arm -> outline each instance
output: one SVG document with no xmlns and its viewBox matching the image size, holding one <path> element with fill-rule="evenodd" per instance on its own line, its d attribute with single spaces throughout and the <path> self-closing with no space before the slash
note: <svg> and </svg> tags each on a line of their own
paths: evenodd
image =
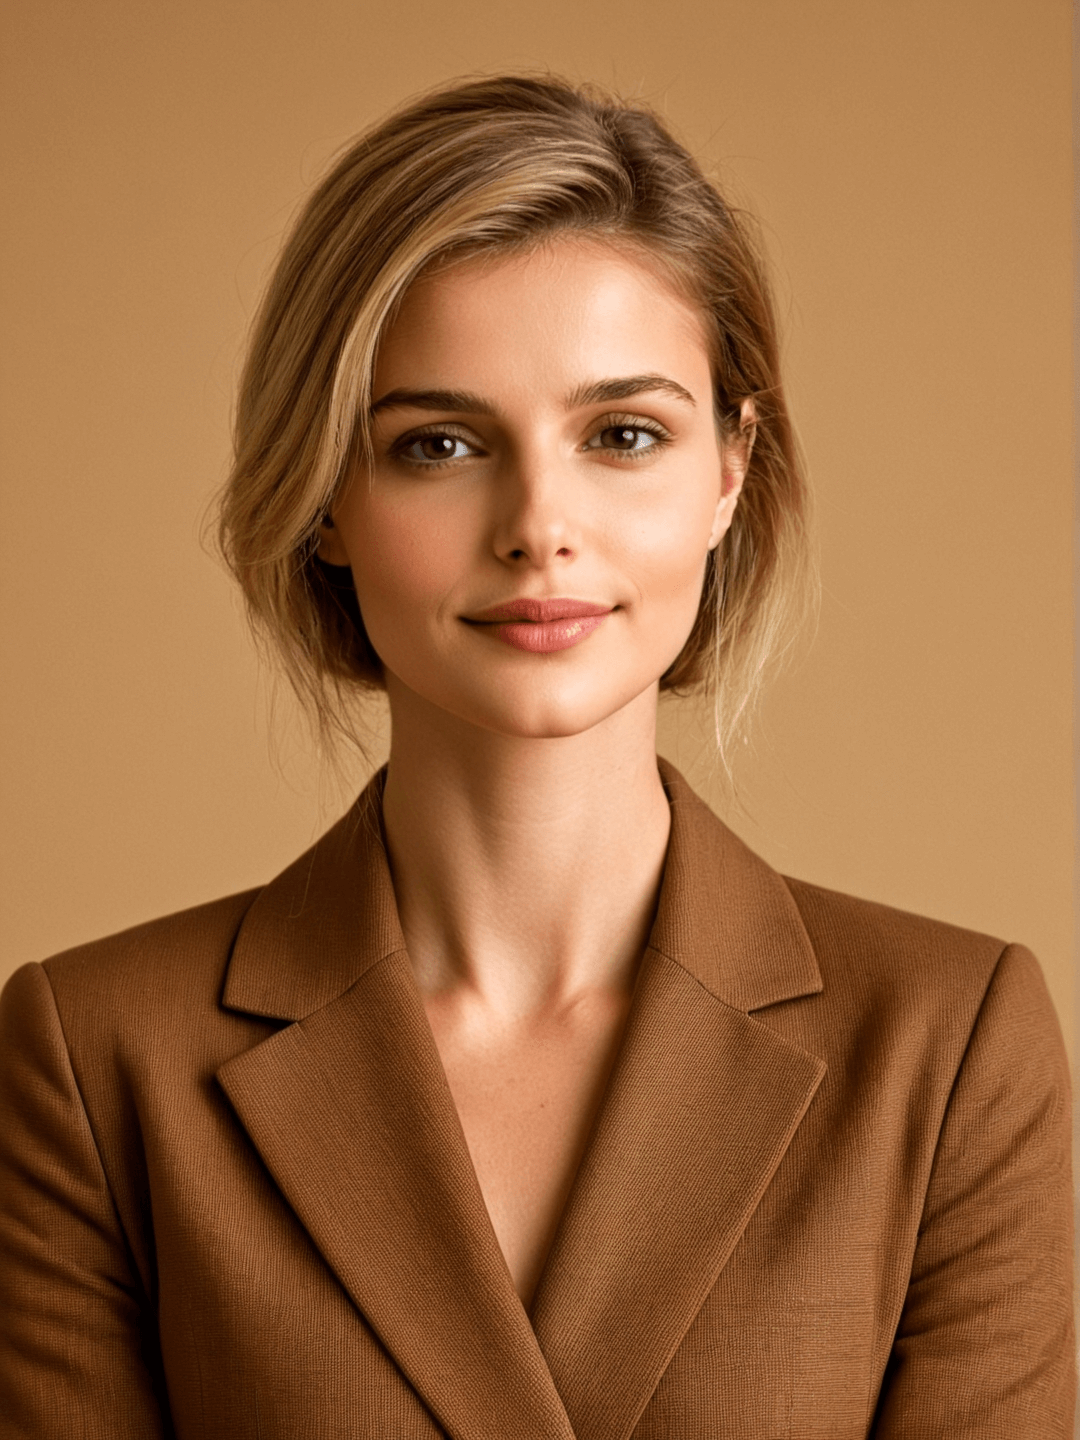
<svg viewBox="0 0 1080 1440">
<path fill-rule="evenodd" d="M 906 1297 L 871 1434 L 878 1440 L 1047 1440 L 1072 1436 L 1074 1369 L 1072 1291 L 1072 1213 L 1068 1072 L 1057 1023 L 1037 962 L 1022 946 L 1009 946 L 1002 954 L 980 1010 L 945 1115 L 932 1170 Z"/>
<path fill-rule="evenodd" d="M 0 998 L 0 1438 L 16 1440 L 152 1440 L 167 1430 L 143 1353 L 147 1324 L 144 1295 L 123 1234 L 69 1060 L 49 981 L 41 965 L 26 965 L 12 977 Z"/>
</svg>

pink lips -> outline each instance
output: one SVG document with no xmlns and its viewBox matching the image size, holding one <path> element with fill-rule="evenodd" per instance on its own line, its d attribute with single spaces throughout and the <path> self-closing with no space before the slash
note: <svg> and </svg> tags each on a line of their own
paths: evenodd
<svg viewBox="0 0 1080 1440">
<path fill-rule="evenodd" d="M 470 623 L 488 628 L 493 636 L 518 649 L 533 653 L 549 653 L 569 648 L 583 640 L 597 628 L 614 607 L 570 599 L 555 598 L 543 600 L 521 599 L 508 602 L 464 618 Z"/>
</svg>

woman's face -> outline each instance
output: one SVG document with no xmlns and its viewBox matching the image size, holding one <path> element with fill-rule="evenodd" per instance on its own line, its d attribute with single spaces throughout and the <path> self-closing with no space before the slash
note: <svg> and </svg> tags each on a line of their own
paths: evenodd
<svg viewBox="0 0 1080 1440">
<path fill-rule="evenodd" d="M 694 310 L 645 266 L 597 240 L 561 237 L 529 255 L 467 261 L 416 281 L 378 349 L 373 391 L 374 471 L 351 477 L 321 534 L 320 555 L 331 563 L 350 564 L 367 633 L 385 668 L 391 704 L 424 703 L 488 730 L 524 737 L 569 736 L 594 726 L 656 686 L 683 646 L 697 615 L 707 556 L 730 525 L 747 458 L 748 443 L 721 446 L 714 418 L 710 367 L 701 324 Z"/>
</svg>

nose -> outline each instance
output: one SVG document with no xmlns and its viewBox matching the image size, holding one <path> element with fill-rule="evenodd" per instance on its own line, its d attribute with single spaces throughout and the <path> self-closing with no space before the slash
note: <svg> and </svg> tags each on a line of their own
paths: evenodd
<svg viewBox="0 0 1080 1440">
<path fill-rule="evenodd" d="M 497 506 L 493 540 L 495 551 L 501 561 L 516 568 L 540 568 L 573 559 L 579 551 L 581 542 L 579 506 L 582 498 L 571 467 L 560 462 L 557 456 L 530 449 L 529 453 L 520 453 L 508 459 L 497 478 Z"/>
</svg>

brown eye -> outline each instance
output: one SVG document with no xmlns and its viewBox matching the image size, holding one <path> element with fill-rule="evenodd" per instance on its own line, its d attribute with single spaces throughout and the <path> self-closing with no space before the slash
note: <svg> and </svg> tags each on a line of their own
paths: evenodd
<svg viewBox="0 0 1080 1440">
<path fill-rule="evenodd" d="M 632 427 L 616 426 L 608 428 L 601 432 L 602 438 L 609 447 L 619 449 L 628 450 L 636 448 L 639 436 L 644 433 L 637 430 Z"/>
<path fill-rule="evenodd" d="M 438 432 L 415 437 L 401 446 L 397 453 L 407 462 L 422 466 L 463 458 L 471 452 L 471 446 L 462 438 L 446 433 Z"/>
<path fill-rule="evenodd" d="M 430 460 L 438 460 L 452 458 L 455 454 L 457 442 L 451 437 L 444 435 L 437 435 L 424 438 L 416 443 L 423 457 Z"/>
<path fill-rule="evenodd" d="M 586 445 L 587 449 L 629 454 L 639 454 L 660 446 L 666 442 L 666 436 L 639 425 L 614 424 L 606 426 L 594 434 Z"/>
</svg>

